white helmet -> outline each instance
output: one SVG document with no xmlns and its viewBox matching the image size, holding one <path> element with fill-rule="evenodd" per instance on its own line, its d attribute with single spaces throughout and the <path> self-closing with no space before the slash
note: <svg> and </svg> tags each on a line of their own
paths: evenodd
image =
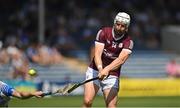
<svg viewBox="0 0 180 108">
<path fill-rule="evenodd" d="M 121 22 L 127 25 L 127 28 L 129 26 L 130 22 L 130 15 L 126 14 L 128 13 L 123 12 L 119 12 L 116 16 L 114 20 L 114 25 L 116 22 L 117 21 Z"/>
</svg>

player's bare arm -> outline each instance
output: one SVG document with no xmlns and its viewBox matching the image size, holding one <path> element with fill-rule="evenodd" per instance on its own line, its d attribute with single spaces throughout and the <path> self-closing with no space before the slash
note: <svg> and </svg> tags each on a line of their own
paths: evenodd
<svg viewBox="0 0 180 108">
<path fill-rule="evenodd" d="M 111 71 L 116 69 L 120 67 L 120 65 L 124 64 L 128 58 L 131 52 L 129 49 L 123 49 L 119 55 L 118 58 L 115 59 L 112 63 L 105 67 L 107 70 Z"/>
<path fill-rule="evenodd" d="M 131 52 L 129 49 L 123 49 L 119 55 L 118 58 L 117 58 L 110 64 L 103 69 L 99 75 L 100 80 L 101 79 L 105 79 L 103 78 L 106 77 L 109 73 L 109 72 L 118 68 L 123 64 L 125 63 L 125 62 L 128 58 Z"/>
<path fill-rule="evenodd" d="M 12 94 L 12 96 L 20 99 L 26 99 L 30 98 L 34 96 L 40 98 L 38 97 L 43 97 L 41 95 L 44 93 L 40 91 L 32 92 L 21 92 L 14 90 Z"/>
<path fill-rule="evenodd" d="M 95 62 L 98 69 L 100 71 L 103 69 L 101 56 L 102 56 L 103 51 L 104 47 L 104 44 L 99 42 L 95 42 Z"/>
</svg>

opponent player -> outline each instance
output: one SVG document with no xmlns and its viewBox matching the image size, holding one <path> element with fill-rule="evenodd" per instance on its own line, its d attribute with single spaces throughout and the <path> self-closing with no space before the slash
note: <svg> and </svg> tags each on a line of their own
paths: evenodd
<svg viewBox="0 0 180 108">
<path fill-rule="evenodd" d="M 1 81 L 0 82 L 0 107 L 8 107 L 8 103 L 10 99 L 11 96 L 21 99 L 27 99 L 33 97 L 33 96 L 38 97 L 42 97 L 43 93 L 42 91 L 38 91 L 34 92 L 30 93 L 32 92 L 20 92 L 11 87 L 5 83 Z"/>
<path fill-rule="evenodd" d="M 85 84 L 84 89 L 84 98 L 83 107 L 91 107 L 93 100 L 97 93 L 100 87 L 102 89 L 106 105 L 106 107 L 116 107 L 117 101 L 117 97 L 119 89 L 119 80 L 121 67 L 125 62 L 128 58 L 132 51 L 133 46 L 133 42 L 127 33 L 130 22 L 130 17 L 127 13 L 121 12 L 119 12 L 116 16 L 114 20 L 114 24 L 113 27 L 105 27 L 99 30 L 96 37 L 95 44 L 95 55 L 92 61 L 87 70 L 86 75 L 86 79 L 89 79 L 98 75 L 101 80 L 98 80 Z"/>
</svg>

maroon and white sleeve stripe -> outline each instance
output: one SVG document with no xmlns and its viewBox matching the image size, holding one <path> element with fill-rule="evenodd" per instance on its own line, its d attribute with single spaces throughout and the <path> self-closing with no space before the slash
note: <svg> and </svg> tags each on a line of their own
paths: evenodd
<svg viewBox="0 0 180 108">
<path fill-rule="evenodd" d="M 132 53 L 132 51 L 134 43 L 131 39 L 129 42 L 129 45 L 121 50 L 126 51 L 130 54 Z"/>
</svg>

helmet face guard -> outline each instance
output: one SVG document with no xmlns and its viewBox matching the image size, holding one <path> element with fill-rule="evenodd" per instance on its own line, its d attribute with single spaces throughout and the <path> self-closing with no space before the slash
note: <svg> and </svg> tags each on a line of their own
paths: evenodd
<svg viewBox="0 0 180 108">
<path fill-rule="evenodd" d="M 114 20 L 114 24 L 118 21 L 124 24 L 128 27 L 129 27 L 130 23 L 130 17 L 127 13 L 123 12 L 119 12 L 116 16 Z"/>
</svg>

